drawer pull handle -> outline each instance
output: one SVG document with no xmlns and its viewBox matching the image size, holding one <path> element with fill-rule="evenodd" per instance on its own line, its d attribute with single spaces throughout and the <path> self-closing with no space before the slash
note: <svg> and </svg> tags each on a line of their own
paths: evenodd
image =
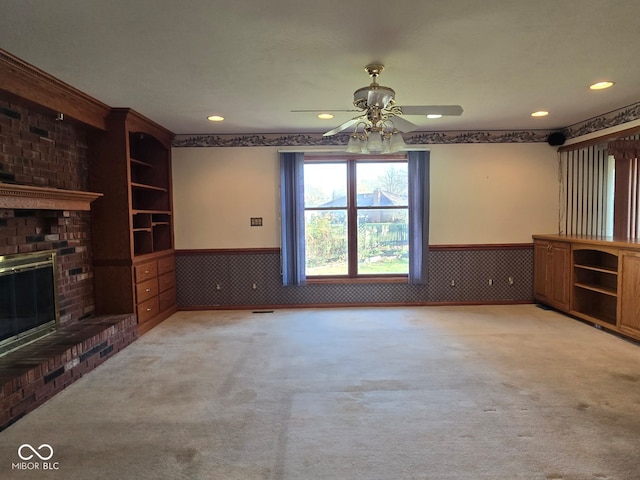
<svg viewBox="0 0 640 480">
<path fill-rule="evenodd" d="M 144 273 L 147 274 L 149 273 L 149 270 L 145 270 Z"/>
<path fill-rule="evenodd" d="M 146 311 L 148 312 L 152 311 L 152 308 L 147 308 Z"/>
<path fill-rule="evenodd" d="M 146 288 L 145 291 L 145 292 L 149 292 L 152 290 L 150 288 Z"/>
</svg>

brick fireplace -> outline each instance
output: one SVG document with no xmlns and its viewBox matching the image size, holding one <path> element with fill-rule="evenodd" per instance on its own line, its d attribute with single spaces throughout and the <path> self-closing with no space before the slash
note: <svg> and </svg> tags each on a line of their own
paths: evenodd
<svg viewBox="0 0 640 480">
<path fill-rule="evenodd" d="M 24 102 L 0 97 L 0 182 L 81 191 L 88 191 L 88 163 L 86 141 L 86 128 L 67 122 L 58 122 L 52 114 L 39 113 Z M 94 310 L 91 256 L 91 236 L 90 213 L 86 211 L 12 209 L 0 209 L 0 255 L 23 253 L 52 249 L 56 251 L 58 267 L 57 283 L 61 325 L 76 322 L 92 314 Z"/>
<path fill-rule="evenodd" d="M 16 208 L 0 196 L 0 257 L 52 250 L 56 255 L 56 292 L 59 321 L 55 332 L 0 357 L 0 430 L 4 429 L 91 370 L 137 338 L 136 318 L 134 314 L 95 316 L 91 236 L 91 216 L 88 210 L 60 207 L 39 208 L 37 202 L 30 208 Z M 57 120 L 55 113 L 0 90 L 0 184 L 24 186 L 43 190 L 89 192 L 87 135 L 90 127 L 78 122 Z"/>
<path fill-rule="evenodd" d="M 0 256 L 0 355 L 13 351 L 21 346 L 32 342 L 56 330 L 58 315 L 55 276 L 56 268 L 54 251 L 44 251 L 4 256 Z"/>
</svg>

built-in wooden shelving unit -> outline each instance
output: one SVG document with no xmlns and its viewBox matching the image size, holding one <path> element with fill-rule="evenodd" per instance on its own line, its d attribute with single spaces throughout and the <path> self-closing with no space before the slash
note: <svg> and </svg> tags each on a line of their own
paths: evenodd
<svg viewBox="0 0 640 480">
<path fill-rule="evenodd" d="M 557 235 L 534 235 L 535 269 L 536 278 L 534 295 L 536 300 L 581 319 L 640 340 L 640 239 L 621 239 L 581 236 Z M 570 252 L 570 255 L 549 256 L 552 246 L 557 251 Z M 570 285 L 570 288 L 559 288 L 558 285 Z M 562 301 L 553 301 L 559 297 Z"/>
</svg>

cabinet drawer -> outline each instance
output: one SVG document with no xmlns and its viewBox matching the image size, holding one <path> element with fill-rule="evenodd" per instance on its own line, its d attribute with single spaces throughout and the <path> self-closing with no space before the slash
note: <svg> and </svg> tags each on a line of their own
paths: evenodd
<svg viewBox="0 0 640 480">
<path fill-rule="evenodd" d="M 175 258 L 173 256 L 165 257 L 157 260 L 158 266 L 158 274 L 162 275 L 162 274 L 176 270 L 175 269 Z"/>
<path fill-rule="evenodd" d="M 147 263 L 134 266 L 135 272 L 135 277 L 136 283 L 140 283 L 146 280 L 148 280 L 156 277 L 158 272 L 157 265 L 157 261 Z"/>
<path fill-rule="evenodd" d="M 174 306 L 176 302 L 176 292 L 175 287 L 162 293 L 158 296 L 159 306 L 159 311 L 163 311 Z"/>
<path fill-rule="evenodd" d="M 136 293 L 137 303 L 141 303 L 157 295 L 159 290 L 158 289 L 158 279 L 154 278 L 146 281 L 136 285 Z"/>
<path fill-rule="evenodd" d="M 163 292 L 170 289 L 175 287 L 175 272 L 169 272 L 164 274 L 163 274 L 158 277 L 158 285 L 159 283 L 158 291 Z"/>
<path fill-rule="evenodd" d="M 138 305 L 138 323 L 141 324 L 149 320 L 158 314 L 159 310 L 158 297 L 154 297 Z"/>
</svg>

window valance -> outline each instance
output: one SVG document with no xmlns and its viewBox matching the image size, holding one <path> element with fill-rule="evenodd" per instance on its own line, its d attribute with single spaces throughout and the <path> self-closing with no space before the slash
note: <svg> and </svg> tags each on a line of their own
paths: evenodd
<svg viewBox="0 0 640 480">
<path fill-rule="evenodd" d="M 620 160 L 625 159 L 632 159 L 640 157 L 640 140 L 616 140 L 608 143 L 607 149 L 609 155 L 613 155 L 615 158 Z"/>
</svg>

